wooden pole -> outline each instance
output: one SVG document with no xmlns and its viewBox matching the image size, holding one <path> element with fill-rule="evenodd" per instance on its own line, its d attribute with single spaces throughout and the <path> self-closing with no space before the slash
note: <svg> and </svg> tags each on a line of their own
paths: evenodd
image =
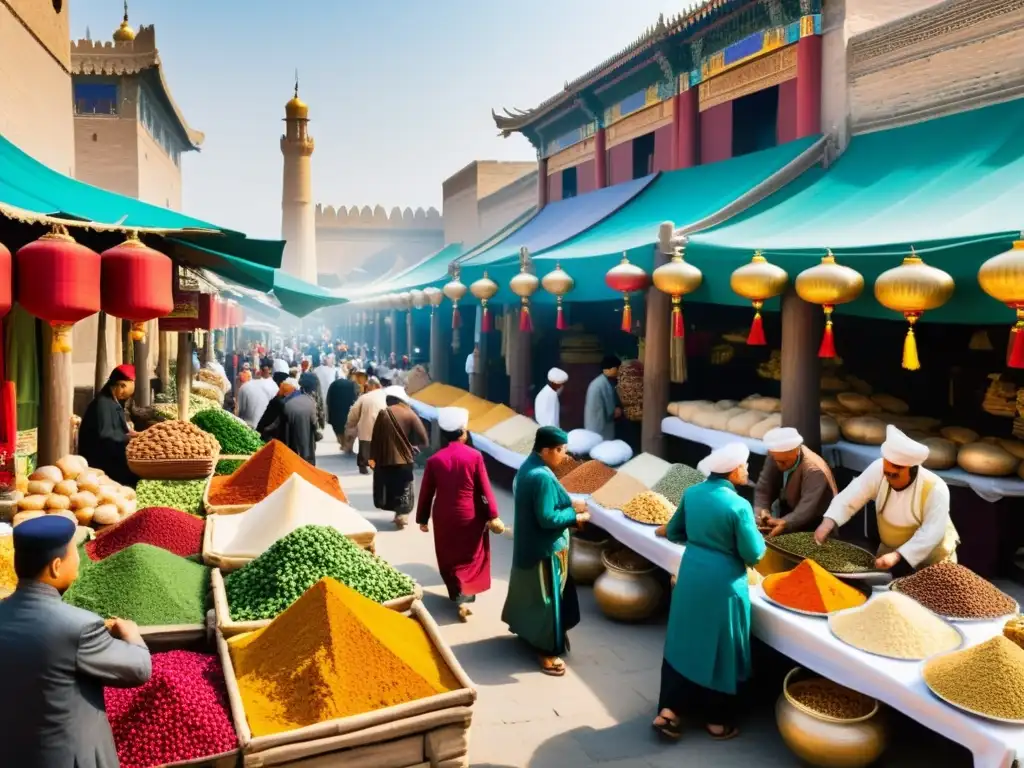
<svg viewBox="0 0 1024 768">
<path fill-rule="evenodd" d="M 114 340 L 113 359 L 117 364 L 121 364 L 124 360 L 123 340 L 119 323 L 115 320 L 115 332 L 113 335 Z"/>
<path fill-rule="evenodd" d="M 532 382 L 532 332 L 521 330 L 518 324 L 519 320 L 519 312 L 513 312 L 506 315 L 506 322 L 511 325 L 512 338 L 514 342 L 512 349 L 512 361 L 510 381 L 510 404 L 512 408 L 522 414 L 529 413 L 533 405 L 530 390 Z"/>
<path fill-rule="evenodd" d="M 165 392 L 168 390 L 170 382 L 170 360 L 169 349 L 170 343 L 169 336 L 169 332 L 158 332 L 158 356 L 157 375 Z"/>
<path fill-rule="evenodd" d="M 816 352 L 820 341 L 820 308 L 801 300 L 791 287 L 783 296 L 782 303 L 781 393 L 782 407 L 782 425 L 798 429 L 807 446 L 813 451 L 821 452 L 820 416 L 820 362 Z"/>
<path fill-rule="evenodd" d="M 215 330 L 211 330 L 204 335 L 204 341 L 201 352 L 200 359 L 201 365 L 203 366 L 212 361 L 214 357 L 213 353 L 214 343 L 214 338 Z"/>
<path fill-rule="evenodd" d="M 121 363 L 133 363 L 133 358 L 134 350 L 130 335 L 131 325 L 128 321 L 120 320 L 119 325 L 122 353 Z"/>
<path fill-rule="evenodd" d="M 449 376 L 449 367 L 448 346 L 445 342 L 441 324 L 441 315 L 437 308 L 432 308 L 430 322 L 430 376 L 434 382 L 447 383 Z"/>
<path fill-rule="evenodd" d="M 106 382 L 110 372 L 108 369 L 109 364 L 107 354 L 107 317 L 106 313 L 101 311 L 98 315 L 97 320 L 97 340 L 96 359 L 94 381 L 94 394 L 99 394 Z"/>
<path fill-rule="evenodd" d="M 646 303 L 643 391 L 643 410 L 641 430 L 641 451 L 660 456 L 664 456 L 664 444 L 661 423 L 666 414 L 670 392 L 671 298 L 666 294 L 652 287 L 647 290 Z M 671 257 L 671 246 L 672 224 L 663 224 L 659 236 L 659 242 L 655 249 L 655 268 L 668 262 Z"/>
<path fill-rule="evenodd" d="M 176 372 L 176 382 L 178 405 L 178 420 L 189 421 L 189 399 L 191 383 L 192 354 L 191 356 L 192 342 L 191 334 L 186 332 L 178 332 L 178 342 Z"/>
<path fill-rule="evenodd" d="M 73 411 L 73 377 L 71 353 L 53 352 L 51 348 L 53 334 L 50 324 L 43 322 L 43 358 L 42 383 L 43 387 L 42 410 L 38 440 L 38 460 L 40 465 L 50 465 L 71 452 L 71 419 Z"/>
<path fill-rule="evenodd" d="M 141 341 L 134 341 L 134 358 L 136 362 L 136 377 L 135 392 L 133 399 L 138 406 L 145 407 L 151 405 L 151 388 L 150 384 L 151 376 L 149 368 L 149 336 Z"/>
</svg>

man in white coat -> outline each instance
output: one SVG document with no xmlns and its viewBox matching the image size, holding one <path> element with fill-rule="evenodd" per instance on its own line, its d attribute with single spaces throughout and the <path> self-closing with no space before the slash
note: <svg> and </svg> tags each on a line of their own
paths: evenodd
<svg viewBox="0 0 1024 768">
<path fill-rule="evenodd" d="M 890 424 L 881 451 L 882 457 L 871 464 L 841 492 L 834 498 L 815 534 L 815 539 L 822 544 L 836 528 L 845 524 L 870 501 L 874 500 L 881 543 L 877 553 L 876 567 L 881 570 L 890 570 L 902 561 L 915 570 L 939 562 L 956 562 L 956 550 L 960 540 L 949 514 L 950 496 L 948 487 L 942 479 L 921 465 L 929 457 L 928 447 L 911 439 Z"/>
<path fill-rule="evenodd" d="M 542 427 L 548 426 L 560 428 L 560 393 L 568 378 L 568 373 L 558 368 L 551 368 L 547 375 L 548 384 L 535 397 L 535 419 L 538 425 Z"/>
</svg>

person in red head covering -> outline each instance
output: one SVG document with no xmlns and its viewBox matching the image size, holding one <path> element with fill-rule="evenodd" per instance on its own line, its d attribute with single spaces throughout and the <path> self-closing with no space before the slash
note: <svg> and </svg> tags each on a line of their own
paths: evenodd
<svg viewBox="0 0 1024 768">
<path fill-rule="evenodd" d="M 126 456 L 126 448 L 129 441 L 135 434 L 129 428 L 123 404 L 133 396 L 135 389 L 135 367 L 126 363 L 113 370 L 104 386 L 87 408 L 80 426 L 78 440 L 78 451 L 87 461 L 91 467 L 103 470 L 109 477 L 119 483 L 134 487 L 138 480 L 128 467 Z"/>
</svg>

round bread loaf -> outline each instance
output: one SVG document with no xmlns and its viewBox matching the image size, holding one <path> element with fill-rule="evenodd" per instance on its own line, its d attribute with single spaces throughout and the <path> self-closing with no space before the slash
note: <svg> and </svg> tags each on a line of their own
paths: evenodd
<svg viewBox="0 0 1024 768">
<path fill-rule="evenodd" d="M 999 438 L 998 443 L 1002 448 L 1017 458 L 1024 460 L 1024 443 L 1018 440 Z"/>
<path fill-rule="evenodd" d="M 943 437 L 960 445 L 966 445 L 980 441 L 978 433 L 968 428 L 953 426 L 941 428 L 940 433 Z"/>
<path fill-rule="evenodd" d="M 781 414 L 772 414 L 767 417 L 751 428 L 750 433 L 751 438 L 759 440 L 763 439 L 765 434 L 770 430 L 781 426 Z"/>
<path fill-rule="evenodd" d="M 826 415 L 821 415 L 820 420 L 821 444 L 828 445 L 836 443 L 840 440 L 841 434 L 839 424 L 833 417 Z"/>
<path fill-rule="evenodd" d="M 840 404 L 836 398 L 830 397 L 821 398 L 820 405 L 820 409 L 823 413 L 827 413 L 829 414 L 839 412 L 844 412 L 846 409 Z"/>
<path fill-rule="evenodd" d="M 778 398 L 768 397 L 764 397 L 757 395 L 753 395 L 740 402 L 739 407 L 746 409 L 760 411 L 770 414 L 781 412 L 781 402 Z"/>
<path fill-rule="evenodd" d="M 883 409 L 869 397 L 853 392 L 844 392 L 837 395 L 837 400 L 845 409 L 856 414 L 864 414 L 878 412 Z"/>
<path fill-rule="evenodd" d="M 692 422 L 694 416 L 697 411 L 714 405 L 711 401 L 703 400 L 698 400 L 694 401 L 684 401 L 677 403 L 677 411 L 676 416 L 684 421 Z"/>
<path fill-rule="evenodd" d="M 738 435 L 745 436 L 749 436 L 750 430 L 757 424 L 765 418 L 765 413 L 758 411 L 754 411 L 744 410 L 742 413 L 730 418 L 726 426 L 726 431 Z"/>
<path fill-rule="evenodd" d="M 720 400 L 715 403 L 716 409 L 725 411 L 738 407 L 738 402 L 734 400 Z"/>
<path fill-rule="evenodd" d="M 929 437 L 920 441 L 929 448 L 929 455 L 923 466 L 928 469 L 943 470 L 955 467 L 957 463 L 958 446 L 953 441 L 939 437 Z"/>
<path fill-rule="evenodd" d="M 870 416 L 856 416 L 845 420 L 841 425 L 842 434 L 848 440 L 854 443 L 866 445 L 880 445 L 885 441 L 886 426 L 885 422 Z"/>
<path fill-rule="evenodd" d="M 958 454 L 957 461 L 960 467 L 969 473 L 986 476 L 1000 477 L 1012 474 L 1020 464 L 1020 460 L 999 446 L 981 442 L 973 442 L 961 447 Z"/>
<path fill-rule="evenodd" d="M 721 431 L 727 431 L 728 424 L 731 419 L 737 416 L 741 416 L 748 411 L 739 407 L 726 410 L 716 410 L 709 420 L 709 428 Z"/>
<path fill-rule="evenodd" d="M 873 394 L 870 399 L 883 410 L 890 413 L 900 414 L 904 414 L 908 413 L 910 409 L 908 404 L 904 401 L 891 395 L 883 394 Z"/>
</svg>

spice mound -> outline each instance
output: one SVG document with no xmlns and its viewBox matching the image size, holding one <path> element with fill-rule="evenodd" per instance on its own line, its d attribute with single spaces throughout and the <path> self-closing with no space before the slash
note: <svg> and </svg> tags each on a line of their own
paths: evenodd
<svg viewBox="0 0 1024 768">
<path fill-rule="evenodd" d="M 212 478 L 209 490 L 209 502 L 215 506 L 230 505 L 256 504 L 281 486 L 294 474 L 298 474 L 310 483 L 344 503 L 347 499 L 336 476 L 312 466 L 279 441 L 273 440 L 251 457 L 232 475 Z"/>
<path fill-rule="evenodd" d="M 191 422 L 217 439 L 222 453 L 228 455 L 250 455 L 255 453 L 263 447 L 263 442 L 258 432 L 251 428 L 227 411 L 211 409 L 197 414 L 191 418 Z"/>
<path fill-rule="evenodd" d="M 18 580 L 17 576 L 14 570 L 14 560 L 13 537 L 10 535 L 0 536 L 0 598 L 16 588 Z"/>
<path fill-rule="evenodd" d="M 411 578 L 395 569 L 385 561 L 361 548 L 335 529 L 316 525 L 308 525 L 299 528 L 276 542 L 258 557 L 225 578 L 225 587 L 231 618 L 236 621 L 272 619 L 290 606 L 308 589 L 324 577 L 330 577 L 350 587 L 369 599 L 381 603 L 412 594 L 416 586 Z"/>
<path fill-rule="evenodd" d="M 152 507 L 143 509 L 115 526 L 106 529 L 94 539 L 85 543 L 85 550 L 91 560 L 102 560 L 132 545 L 142 543 L 161 548 L 181 557 L 187 557 L 201 553 L 204 528 L 202 520 L 177 509 L 166 507 Z"/>
<path fill-rule="evenodd" d="M 139 509 L 150 507 L 168 507 L 198 516 L 203 513 L 203 497 L 207 481 L 203 479 L 197 480 L 141 480 L 137 487 L 137 505 Z"/>
<path fill-rule="evenodd" d="M 912 599 L 898 593 L 886 592 L 873 597 L 864 607 L 835 614 L 829 617 L 830 628 L 838 638 L 859 649 L 890 658 L 909 660 L 919 660 L 960 647 L 962 637 L 954 628 Z"/>
<path fill-rule="evenodd" d="M 789 686 L 788 693 L 796 701 L 803 706 L 821 715 L 841 720 L 852 720 L 861 718 L 871 714 L 877 704 L 869 697 L 839 685 L 823 677 L 795 682 Z"/>
<path fill-rule="evenodd" d="M 783 606 L 805 612 L 825 614 L 859 606 L 865 603 L 867 599 L 863 593 L 841 581 L 812 560 L 805 560 L 791 571 L 768 575 L 761 584 L 768 597 Z"/>
<path fill-rule="evenodd" d="M 875 570 L 874 557 L 868 552 L 848 543 L 834 539 L 828 539 L 821 546 L 815 542 L 813 533 L 806 532 L 779 535 L 770 540 L 779 549 L 790 554 L 813 560 L 831 573 L 859 573 Z"/>
<path fill-rule="evenodd" d="M 127 458 L 132 461 L 143 460 L 203 459 L 219 454 L 221 447 L 216 438 L 193 424 L 177 420 L 158 423 L 141 433 L 129 442 L 126 451 Z"/>
<path fill-rule="evenodd" d="M 562 484 L 567 492 L 578 494 L 592 494 L 617 475 L 615 470 L 596 460 L 589 460 L 574 469 L 561 479 Z"/>
<path fill-rule="evenodd" d="M 1003 635 L 1020 647 L 1024 650 L 1024 616 L 1017 616 L 1008 620 L 1003 629 Z"/>
<path fill-rule="evenodd" d="M 684 492 L 690 487 L 702 482 L 707 478 L 698 470 L 683 464 L 674 464 L 658 482 L 651 489 L 664 496 L 672 504 L 677 506 L 681 500 Z"/>
<path fill-rule="evenodd" d="M 171 651 L 152 655 L 152 678 L 141 687 L 125 689 L 105 688 L 104 695 L 107 716 L 113 735 L 121 768 L 145 768 L 205 758 L 237 750 L 238 742 L 230 717 L 226 687 L 218 658 L 214 655 L 185 651 Z"/>
<path fill-rule="evenodd" d="M 606 509 L 614 509 L 623 510 L 628 503 L 637 496 L 648 491 L 646 487 L 636 479 L 621 473 L 617 473 L 614 477 L 591 495 L 593 501 Z"/>
<path fill-rule="evenodd" d="M 255 738 L 385 708 L 455 690 L 461 686 L 419 622 L 377 604 L 332 579 L 323 579 L 310 588 L 289 608 L 266 627 L 227 641 L 247 720 Z"/>
<path fill-rule="evenodd" d="M 214 474 L 219 475 L 228 475 L 232 474 L 240 468 L 245 463 L 245 459 L 220 459 L 216 465 Z"/>
<path fill-rule="evenodd" d="M 159 548 L 146 544 L 135 544 L 86 568 L 63 596 L 64 602 L 96 613 L 105 618 L 118 617 L 132 620 L 143 626 L 197 624 L 204 623 L 209 587 L 209 569 Z"/>
<path fill-rule="evenodd" d="M 932 659 L 925 664 L 923 671 L 924 680 L 935 693 L 952 703 L 982 715 L 1009 720 L 1024 720 L 1024 651 L 1000 634 L 991 639 L 975 646 Z"/>
<path fill-rule="evenodd" d="M 997 618 L 1016 613 L 1018 604 L 1012 598 L 966 567 L 951 563 L 938 563 L 894 582 L 892 588 L 916 600 L 930 610 L 942 616 L 955 619 L 970 619 Z"/>
<path fill-rule="evenodd" d="M 632 498 L 622 509 L 625 516 L 637 522 L 652 525 L 664 525 L 670 521 L 674 513 L 675 509 L 664 496 L 652 491 L 645 491 Z"/>
<path fill-rule="evenodd" d="M 567 455 L 560 464 L 553 468 L 552 471 L 556 478 L 560 480 L 582 465 L 583 462 L 571 456 Z"/>
<path fill-rule="evenodd" d="M 642 572 L 651 570 L 652 564 L 646 559 L 626 548 L 619 548 L 609 552 L 606 556 L 609 563 L 613 566 L 622 570 L 634 573 Z"/>
</svg>

